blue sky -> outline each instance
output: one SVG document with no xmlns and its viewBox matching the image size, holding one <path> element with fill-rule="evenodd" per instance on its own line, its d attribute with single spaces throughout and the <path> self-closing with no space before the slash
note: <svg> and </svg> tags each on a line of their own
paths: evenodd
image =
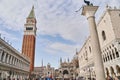
<svg viewBox="0 0 120 80">
<path fill-rule="evenodd" d="M 48 62 L 49 63 L 56 68 L 59 67 L 59 60 L 61 56 L 63 59 L 63 61 L 68 58 L 72 59 L 72 58 L 76 51 L 76 48 L 80 49 L 84 42 L 87 38 L 89 35 L 89 29 L 87 19 L 83 16 L 81 15 L 81 11 L 77 13 L 75 11 L 79 9 L 82 5 L 85 5 L 83 1 L 84 0 L 28 0 L 0 0 L 0 33 L 2 34 L 1 38 L 5 37 L 5 40 L 11 44 L 14 47 L 21 52 L 22 43 L 23 35 L 23 31 L 26 18 L 30 12 L 33 4 L 35 8 L 35 13 L 37 21 L 37 25 L 38 31 L 37 29 L 36 44 L 35 64 L 35 66 L 41 66 L 41 64 L 42 58 L 45 66 Z M 113 7 L 115 6 L 119 7 L 120 1 L 120 0 L 88 0 L 90 1 L 95 5 L 100 6 L 96 15 L 96 17 L 97 21 L 102 14 L 105 9 L 105 7 L 107 4 Z"/>
</svg>

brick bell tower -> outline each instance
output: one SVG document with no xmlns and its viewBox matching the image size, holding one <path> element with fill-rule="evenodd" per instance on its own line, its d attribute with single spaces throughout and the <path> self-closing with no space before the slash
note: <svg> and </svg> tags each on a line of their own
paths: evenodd
<svg viewBox="0 0 120 80">
<path fill-rule="evenodd" d="M 36 29 L 37 31 L 36 24 L 36 20 L 34 10 L 34 6 L 33 6 L 31 11 L 29 15 L 26 20 L 26 22 L 24 26 L 24 34 L 23 39 L 22 50 L 22 54 L 23 54 L 29 57 L 30 59 L 30 72 L 33 71 L 34 67 L 34 62 L 35 52 L 35 48 L 36 34 Z"/>
</svg>

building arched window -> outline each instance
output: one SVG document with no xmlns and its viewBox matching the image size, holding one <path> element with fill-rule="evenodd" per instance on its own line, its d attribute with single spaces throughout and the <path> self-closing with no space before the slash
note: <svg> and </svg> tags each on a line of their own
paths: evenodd
<svg viewBox="0 0 120 80">
<path fill-rule="evenodd" d="M 109 72 L 108 68 L 106 68 L 106 72 L 107 76 L 109 76 Z"/>
<path fill-rule="evenodd" d="M 105 59 L 103 54 L 102 59 L 103 57 L 103 62 L 105 62 Z"/>
<path fill-rule="evenodd" d="M 111 75 L 115 74 L 114 69 L 112 66 L 110 67 Z"/>
<path fill-rule="evenodd" d="M 89 45 L 89 50 L 91 54 L 91 47 Z"/>
<path fill-rule="evenodd" d="M 119 65 L 116 65 L 117 74 L 118 73 L 120 73 L 120 69 Z"/>
<path fill-rule="evenodd" d="M 66 70 L 63 71 L 63 76 L 64 74 L 68 74 L 70 73 Z"/>
<path fill-rule="evenodd" d="M 113 58 L 111 51 L 109 51 L 111 61 Z"/>
<path fill-rule="evenodd" d="M 8 55 L 7 53 L 6 56 L 5 61 L 7 64 Z"/>
<path fill-rule="evenodd" d="M 62 73 L 62 71 L 59 72 Z"/>
<path fill-rule="evenodd" d="M 107 51 L 107 61 L 111 60 L 110 59 L 109 53 Z"/>
<path fill-rule="evenodd" d="M 14 61 L 14 57 L 12 57 L 12 62 L 11 62 L 13 65 Z"/>
<path fill-rule="evenodd" d="M 11 60 L 10 62 L 11 58 L 11 54 L 9 57 L 9 62 L 7 63 L 11 64 Z"/>
<path fill-rule="evenodd" d="M 106 54 L 104 54 L 104 62 L 106 62 Z"/>
<path fill-rule="evenodd" d="M 115 49 L 117 59 L 119 56 L 119 54 L 116 48 Z"/>
<path fill-rule="evenodd" d="M 5 55 L 3 50 L 1 60 L 3 63 L 4 55 Z"/>
<path fill-rule="evenodd" d="M 104 42 L 106 40 L 106 36 L 105 31 L 102 31 L 102 36 Z"/>
</svg>

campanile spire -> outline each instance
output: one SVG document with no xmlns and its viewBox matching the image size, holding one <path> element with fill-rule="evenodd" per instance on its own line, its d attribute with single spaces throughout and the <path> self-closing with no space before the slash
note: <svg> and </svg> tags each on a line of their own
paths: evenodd
<svg viewBox="0 0 120 80">
<path fill-rule="evenodd" d="M 35 18 L 34 6 L 33 5 L 30 13 L 28 16 L 28 18 Z"/>
</svg>

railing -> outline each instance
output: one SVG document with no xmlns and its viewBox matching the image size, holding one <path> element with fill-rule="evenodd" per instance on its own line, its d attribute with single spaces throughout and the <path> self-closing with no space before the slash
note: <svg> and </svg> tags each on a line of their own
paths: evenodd
<svg viewBox="0 0 120 80">
<path fill-rule="evenodd" d="M 14 69 L 21 70 L 29 72 L 29 67 L 27 68 L 28 67 L 25 68 L 24 66 L 24 68 L 20 66 L 15 65 L 8 63 L 6 63 L 0 60 L 0 66 L 3 66 Z"/>
</svg>

